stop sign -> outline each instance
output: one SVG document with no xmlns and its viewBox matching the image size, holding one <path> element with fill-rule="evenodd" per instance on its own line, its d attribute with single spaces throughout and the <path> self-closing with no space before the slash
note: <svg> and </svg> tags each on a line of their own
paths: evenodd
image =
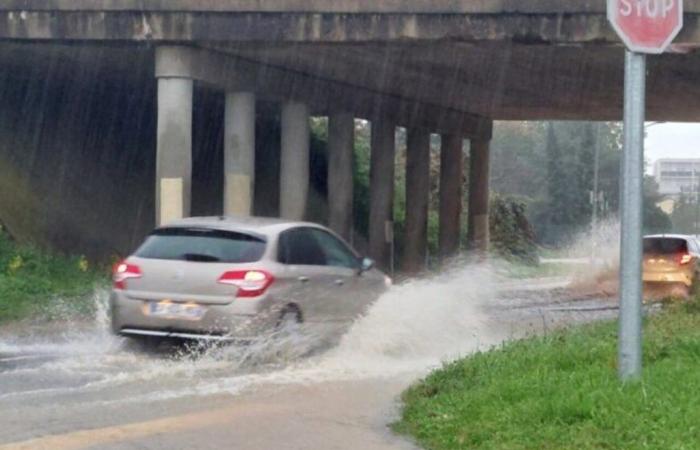
<svg viewBox="0 0 700 450">
<path fill-rule="evenodd" d="M 607 11 L 609 20 L 616 31 L 628 48 L 632 51 L 642 53 L 663 53 L 683 27 L 683 0 L 608 0 Z"/>
</svg>

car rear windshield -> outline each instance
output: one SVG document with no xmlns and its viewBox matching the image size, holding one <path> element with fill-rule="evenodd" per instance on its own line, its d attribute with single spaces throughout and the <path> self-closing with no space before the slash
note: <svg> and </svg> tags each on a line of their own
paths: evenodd
<svg viewBox="0 0 700 450">
<path fill-rule="evenodd" d="M 258 261 L 263 255 L 266 244 L 265 240 L 258 237 L 243 233 L 219 230 L 199 228 L 166 228 L 156 230 L 150 235 L 136 252 L 135 256 L 151 259 L 177 260 L 203 262 L 246 263 Z"/>
<path fill-rule="evenodd" d="M 688 250 L 687 242 L 685 239 L 675 238 L 644 238 L 644 253 L 653 254 L 671 254 L 686 253 Z"/>
</svg>

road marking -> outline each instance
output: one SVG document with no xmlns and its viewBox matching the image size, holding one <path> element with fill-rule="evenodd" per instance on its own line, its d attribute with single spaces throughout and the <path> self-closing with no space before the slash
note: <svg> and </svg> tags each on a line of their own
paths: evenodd
<svg viewBox="0 0 700 450">
<path fill-rule="evenodd" d="M 209 427 L 228 423 L 243 412 L 248 416 L 251 412 L 260 413 L 269 413 L 283 408 L 276 406 L 245 405 L 244 410 L 239 406 L 206 411 L 140 422 L 93 429 L 76 431 L 63 434 L 47 436 L 28 440 L 0 445 L 0 450 L 78 450 L 88 447 L 138 439 L 157 434 L 163 434 L 179 432 Z"/>
</svg>

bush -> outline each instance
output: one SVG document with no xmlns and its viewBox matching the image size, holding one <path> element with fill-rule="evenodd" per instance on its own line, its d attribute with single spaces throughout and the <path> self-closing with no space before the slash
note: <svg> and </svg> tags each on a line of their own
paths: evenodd
<svg viewBox="0 0 700 450">
<path fill-rule="evenodd" d="M 72 305 L 77 312 L 91 308 L 83 299 L 95 289 L 96 285 L 106 282 L 106 268 L 94 267 L 82 256 L 69 257 L 52 254 L 28 245 L 19 245 L 12 241 L 8 235 L 0 230 L 0 322 L 24 318 L 31 315 L 39 314 L 50 315 L 55 302 L 59 299 Z"/>
<path fill-rule="evenodd" d="M 500 256 L 508 260 L 531 264 L 538 264 L 538 258 L 534 232 L 526 216 L 526 203 L 522 200 L 512 197 L 507 197 L 496 195 L 491 198 L 490 228 L 492 249 Z"/>
</svg>

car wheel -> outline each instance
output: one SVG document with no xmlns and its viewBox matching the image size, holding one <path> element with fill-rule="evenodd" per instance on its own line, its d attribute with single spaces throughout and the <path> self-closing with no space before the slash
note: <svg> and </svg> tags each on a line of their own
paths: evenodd
<svg viewBox="0 0 700 450">
<path fill-rule="evenodd" d="M 160 337 L 150 336 L 137 336 L 129 335 L 124 337 L 126 338 L 127 346 L 132 349 L 142 352 L 151 353 L 158 351 L 161 347 L 164 341 L 164 339 Z"/>
<path fill-rule="evenodd" d="M 303 321 L 303 315 L 301 311 L 298 306 L 294 305 L 289 305 L 281 312 L 276 325 L 276 331 L 293 331 L 298 330 L 300 326 Z"/>
<path fill-rule="evenodd" d="M 684 284 L 678 284 L 672 288 L 672 296 L 675 297 L 683 299 L 688 299 L 690 296 L 691 290 L 692 289 Z"/>
<path fill-rule="evenodd" d="M 694 273 L 691 286 L 689 289 L 690 296 L 693 297 L 697 297 L 700 292 L 700 285 L 699 280 L 698 282 L 699 277 L 698 273 Z"/>
</svg>

